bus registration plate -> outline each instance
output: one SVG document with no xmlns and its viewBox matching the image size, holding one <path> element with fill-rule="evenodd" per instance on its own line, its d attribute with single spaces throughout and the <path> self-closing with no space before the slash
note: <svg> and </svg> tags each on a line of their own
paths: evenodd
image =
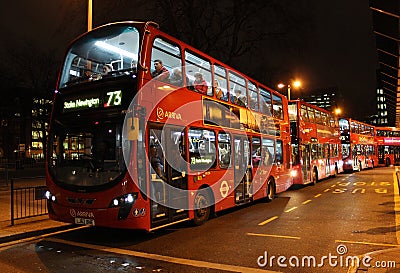
<svg viewBox="0 0 400 273">
<path fill-rule="evenodd" d="M 95 223 L 94 219 L 90 219 L 80 218 L 76 217 L 75 220 L 75 224 L 82 225 L 87 225 L 94 226 L 95 224 Z"/>
</svg>

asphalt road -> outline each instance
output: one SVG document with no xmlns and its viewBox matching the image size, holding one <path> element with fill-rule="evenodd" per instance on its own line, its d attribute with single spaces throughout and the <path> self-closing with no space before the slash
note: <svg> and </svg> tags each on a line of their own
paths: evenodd
<svg viewBox="0 0 400 273">
<path fill-rule="evenodd" d="M 368 252 L 390 248 L 398 245 L 400 238 L 396 237 L 396 227 L 400 228 L 394 212 L 394 167 L 390 168 L 378 168 L 350 174 L 341 174 L 337 177 L 324 180 L 313 186 L 298 187 L 281 194 L 271 203 L 260 202 L 247 206 L 227 211 L 212 219 L 202 226 L 194 227 L 188 224 L 183 224 L 151 233 L 122 230 L 84 227 L 66 232 L 4 246 L 0 246 L 0 271 L 5 272 L 136 272 L 262 272 L 347 272 L 347 258 L 355 257 Z"/>
</svg>

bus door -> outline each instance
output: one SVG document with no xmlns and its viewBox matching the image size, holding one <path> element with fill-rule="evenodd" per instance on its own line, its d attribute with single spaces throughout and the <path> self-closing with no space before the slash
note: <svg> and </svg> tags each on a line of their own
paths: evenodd
<svg viewBox="0 0 400 273">
<path fill-rule="evenodd" d="M 311 181 L 311 170 L 310 172 L 311 166 L 311 144 L 307 143 L 309 144 L 302 144 L 301 147 L 302 155 L 301 153 L 303 164 L 302 163 L 303 180 L 306 182 Z"/>
<path fill-rule="evenodd" d="M 330 154 L 331 156 L 330 144 L 324 144 L 324 156 L 326 159 L 325 173 L 325 177 L 326 177 L 330 176 L 331 172 L 331 165 Z"/>
<path fill-rule="evenodd" d="M 234 136 L 234 165 L 235 203 L 238 204 L 251 201 L 252 194 L 251 193 L 251 187 L 252 175 L 251 164 L 249 164 L 250 156 L 250 142 L 247 136 Z"/>
<path fill-rule="evenodd" d="M 170 126 L 166 125 L 163 127 L 157 126 L 153 127 L 149 126 L 149 151 L 150 173 L 150 192 L 152 197 L 150 202 L 151 218 L 151 226 L 152 228 L 188 218 L 188 204 L 187 183 L 188 183 L 187 176 L 186 141 L 184 127 Z"/>
<path fill-rule="evenodd" d="M 385 146 L 378 146 L 378 164 L 385 164 Z"/>
</svg>

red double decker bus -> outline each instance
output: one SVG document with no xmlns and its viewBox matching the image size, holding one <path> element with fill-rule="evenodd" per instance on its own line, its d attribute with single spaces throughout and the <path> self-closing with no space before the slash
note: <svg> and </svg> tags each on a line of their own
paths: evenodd
<svg viewBox="0 0 400 273">
<path fill-rule="evenodd" d="M 65 56 L 55 94 L 50 127 L 47 161 L 48 210 L 51 219 L 71 223 L 133 229 L 153 230 L 187 220 L 192 220 L 197 224 L 203 224 L 212 213 L 243 204 L 262 198 L 273 199 L 274 195 L 289 188 L 293 182 L 290 176 L 290 142 L 288 112 L 288 105 L 286 97 L 188 45 L 160 31 L 157 24 L 150 22 L 123 22 L 105 25 L 83 35 L 71 43 Z"/>
<path fill-rule="evenodd" d="M 291 133 L 292 159 L 292 164 L 293 168 L 292 173 L 294 184 L 301 184 L 316 183 L 320 179 L 326 178 L 330 176 L 334 176 L 343 171 L 343 165 L 340 141 L 340 130 L 338 120 L 331 112 L 306 102 L 299 100 L 289 101 L 289 114 Z"/>
<path fill-rule="evenodd" d="M 389 166 L 395 164 L 400 164 L 400 129 L 395 127 L 376 127 L 376 134 L 375 139 L 377 144 L 378 150 L 378 164 L 380 165 Z"/>
<path fill-rule="evenodd" d="M 375 167 L 378 163 L 377 151 L 377 147 L 375 139 L 375 127 L 365 123 L 348 118 L 340 118 L 339 122 L 341 133 L 342 152 L 344 164 L 344 170 L 351 171 L 361 171 L 362 169 Z"/>
</svg>

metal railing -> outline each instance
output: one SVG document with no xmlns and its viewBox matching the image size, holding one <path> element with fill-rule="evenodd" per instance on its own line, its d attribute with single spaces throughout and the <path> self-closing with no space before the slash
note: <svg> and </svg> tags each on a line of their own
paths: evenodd
<svg viewBox="0 0 400 273">
<path fill-rule="evenodd" d="M 15 220 L 19 220 L 29 218 L 45 215 L 48 213 L 47 202 L 45 195 L 46 190 L 45 181 L 44 177 L 31 177 L 27 178 L 11 178 L 11 223 L 12 227 L 15 223 Z"/>
</svg>

